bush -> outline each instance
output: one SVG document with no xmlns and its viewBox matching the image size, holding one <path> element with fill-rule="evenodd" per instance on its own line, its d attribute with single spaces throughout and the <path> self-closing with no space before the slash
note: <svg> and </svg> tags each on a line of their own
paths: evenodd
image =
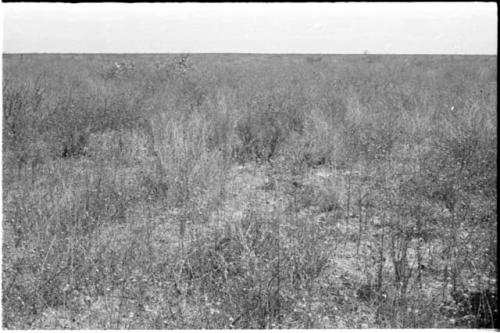
<svg viewBox="0 0 500 333">
<path fill-rule="evenodd" d="M 453 293 L 452 296 L 458 311 L 457 311 L 455 315 L 458 319 L 458 325 L 474 328 L 498 328 L 498 316 L 497 297 L 496 293 L 489 290 L 477 291 L 460 290 Z"/>
</svg>

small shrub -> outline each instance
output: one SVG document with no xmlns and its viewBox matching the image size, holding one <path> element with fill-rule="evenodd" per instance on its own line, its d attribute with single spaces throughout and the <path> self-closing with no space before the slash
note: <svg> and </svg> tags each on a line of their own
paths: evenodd
<svg viewBox="0 0 500 333">
<path fill-rule="evenodd" d="M 463 290 L 454 292 L 452 296 L 457 308 L 456 317 L 459 319 L 457 325 L 475 328 L 498 328 L 498 302 L 496 293 L 489 290 L 479 291 L 473 291 Z"/>
<path fill-rule="evenodd" d="M 71 132 L 67 138 L 63 142 L 61 157 L 66 158 L 77 157 L 85 155 L 88 149 L 88 139 L 89 135 L 88 130 L 84 132 Z"/>
</svg>

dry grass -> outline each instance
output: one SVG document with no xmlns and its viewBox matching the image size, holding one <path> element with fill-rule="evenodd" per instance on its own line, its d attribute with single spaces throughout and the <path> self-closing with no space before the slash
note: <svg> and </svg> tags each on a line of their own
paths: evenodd
<svg viewBox="0 0 500 333">
<path fill-rule="evenodd" d="M 496 204 L 497 142 L 496 57 L 416 56 L 385 56 L 85 55 L 4 55 L 3 108 L 3 218 L 2 299 L 4 328 L 168 329 L 203 328 L 412 328 L 491 327 L 496 317 Z"/>
</svg>

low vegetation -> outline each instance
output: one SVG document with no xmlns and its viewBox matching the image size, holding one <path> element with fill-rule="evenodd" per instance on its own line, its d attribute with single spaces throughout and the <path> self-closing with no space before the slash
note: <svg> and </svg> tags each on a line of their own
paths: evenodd
<svg viewBox="0 0 500 333">
<path fill-rule="evenodd" d="M 56 55 L 3 55 L 3 234 L 2 285 L 3 327 L 11 329 L 77 329 L 384 328 L 498 328 L 497 289 L 497 56 L 391 56 L 369 55 L 330 56 L 232 55 Z"/>
</svg>

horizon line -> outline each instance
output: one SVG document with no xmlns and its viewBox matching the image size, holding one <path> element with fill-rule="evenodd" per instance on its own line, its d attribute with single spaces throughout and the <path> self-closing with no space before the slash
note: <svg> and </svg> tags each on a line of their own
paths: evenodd
<svg viewBox="0 0 500 333">
<path fill-rule="evenodd" d="M 52 54 L 57 55 L 151 55 L 174 54 L 185 54 L 214 55 L 228 54 L 249 55 L 359 55 L 363 56 L 378 55 L 388 56 L 392 55 L 427 56 L 425 55 L 462 56 L 497 56 L 498 53 L 368 53 L 301 53 L 303 52 L 298 53 L 286 52 L 282 53 L 262 52 L 188 52 L 184 51 L 178 52 L 7 52 L 3 51 L 2 54 L 7 55 L 48 55 Z"/>
</svg>

